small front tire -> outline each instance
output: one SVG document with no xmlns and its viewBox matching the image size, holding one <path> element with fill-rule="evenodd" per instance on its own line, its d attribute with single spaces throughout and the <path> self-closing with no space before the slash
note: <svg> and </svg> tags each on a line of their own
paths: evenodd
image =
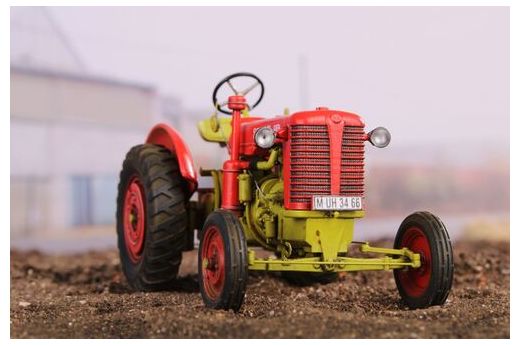
<svg viewBox="0 0 520 346">
<path fill-rule="evenodd" d="M 394 270 L 394 276 L 398 290 L 405 304 L 412 309 L 428 307 L 434 305 L 440 305 L 444 304 L 451 290 L 454 266 L 452 248 L 449 236 L 445 226 L 438 217 L 428 212 L 416 212 L 407 217 L 400 226 L 395 239 L 394 248 L 399 249 L 406 247 L 415 253 L 419 253 L 421 257 L 421 266 L 415 269 L 409 268 Z"/>
<path fill-rule="evenodd" d="M 203 229 L 199 246 L 198 261 L 198 270 L 200 290 L 205 305 L 210 308 L 238 311 L 243 303 L 248 277 L 247 250 L 246 238 L 239 220 L 232 212 L 220 209 L 211 213 L 206 220 Z"/>
</svg>

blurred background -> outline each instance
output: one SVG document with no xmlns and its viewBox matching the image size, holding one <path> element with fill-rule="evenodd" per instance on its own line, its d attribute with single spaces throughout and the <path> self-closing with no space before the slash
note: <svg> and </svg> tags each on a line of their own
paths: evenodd
<svg viewBox="0 0 520 346">
<path fill-rule="evenodd" d="M 10 159 L 11 213 L 11 248 L 69 252 L 115 247 L 115 203 L 119 169 L 129 147 L 143 142 L 152 124 L 162 121 L 170 123 L 185 136 L 198 167 L 218 167 L 226 157 L 226 151 L 215 144 L 206 143 L 197 135 L 196 122 L 212 115 L 211 93 L 218 80 L 235 71 L 255 72 L 266 84 L 266 95 L 254 115 L 277 116 L 287 107 L 292 112 L 322 106 L 349 111 L 363 115 L 368 129 L 385 125 L 392 134 L 392 144 L 383 150 L 367 145 L 367 217 L 357 223 L 355 238 L 359 240 L 393 237 L 403 217 L 416 210 L 428 209 L 441 216 L 454 239 L 509 239 L 509 8 L 503 7 L 289 7 L 11 7 L 11 147 Z"/>
</svg>

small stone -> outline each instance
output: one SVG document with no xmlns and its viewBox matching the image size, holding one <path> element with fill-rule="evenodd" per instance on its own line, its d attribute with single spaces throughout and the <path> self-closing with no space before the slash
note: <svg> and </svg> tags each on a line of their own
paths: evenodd
<svg viewBox="0 0 520 346">
<path fill-rule="evenodd" d="M 272 309 L 269 313 L 269 317 L 270 315 L 271 317 L 275 315 L 275 313 Z"/>
<path fill-rule="evenodd" d="M 81 300 L 80 299 L 79 304 L 83 305 L 87 303 L 87 301 L 85 300 Z"/>
<path fill-rule="evenodd" d="M 19 304 L 19 306 L 23 307 L 27 307 L 31 305 L 31 303 L 29 302 L 24 301 L 20 301 Z"/>
<path fill-rule="evenodd" d="M 479 273 L 483 271 L 483 267 L 478 265 L 473 268 L 476 273 Z"/>
</svg>

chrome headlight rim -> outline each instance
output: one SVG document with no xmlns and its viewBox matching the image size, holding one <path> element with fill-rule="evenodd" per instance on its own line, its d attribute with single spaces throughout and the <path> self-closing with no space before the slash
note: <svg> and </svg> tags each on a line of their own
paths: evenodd
<svg viewBox="0 0 520 346">
<path fill-rule="evenodd" d="M 374 146 L 378 148 L 384 148 L 388 146 L 391 140 L 391 135 L 389 131 L 384 127 L 375 127 L 372 131 L 371 130 L 368 134 L 368 139 L 370 143 Z"/>
<path fill-rule="evenodd" d="M 276 135 L 275 131 L 270 127 L 265 126 L 260 128 L 255 131 L 254 138 L 255 142 L 257 146 L 263 149 L 267 149 L 271 148 L 274 144 L 275 143 Z"/>
</svg>

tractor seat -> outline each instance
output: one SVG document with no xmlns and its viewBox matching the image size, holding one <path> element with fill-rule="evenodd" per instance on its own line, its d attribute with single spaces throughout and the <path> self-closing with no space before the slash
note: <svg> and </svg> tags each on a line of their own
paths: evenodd
<svg viewBox="0 0 520 346">
<path fill-rule="evenodd" d="M 202 120 L 198 122 L 198 129 L 200 134 L 203 139 L 210 142 L 227 143 L 228 140 L 231 134 L 232 127 L 231 126 L 231 117 L 220 117 L 218 118 L 214 115 L 209 118 Z"/>
<path fill-rule="evenodd" d="M 227 143 L 230 137 L 232 130 L 231 121 L 233 117 L 223 117 L 221 116 L 217 118 L 214 114 L 210 118 L 199 121 L 197 126 L 200 134 L 203 139 L 209 142 Z M 264 119 L 261 117 L 252 117 L 248 115 L 244 115 L 241 119 L 241 122 L 244 123 Z"/>
</svg>

